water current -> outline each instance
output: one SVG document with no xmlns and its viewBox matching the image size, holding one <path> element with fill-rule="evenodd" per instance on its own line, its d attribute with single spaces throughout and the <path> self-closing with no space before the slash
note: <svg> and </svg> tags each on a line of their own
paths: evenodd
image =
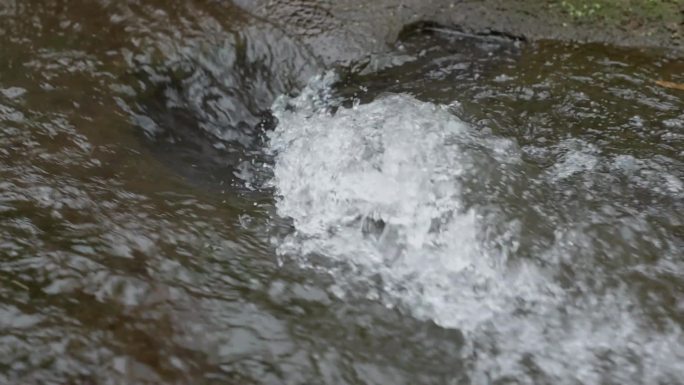
<svg viewBox="0 0 684 385">
<path fill-rule="evenodd" d="M 224 1 L 0 1 L 0 384 L 683 384 L 684 373 L 684 92 L 659 86 L 656 80 L 684 83 L 684 62 L 662 52 L 554 42 L 524 42 L 496 36 L 471 36 L 437 27 L 407 35 L 388 52 L 373 54 L 345 67 L 327 71 L 296 38 Z"/>
</svg>

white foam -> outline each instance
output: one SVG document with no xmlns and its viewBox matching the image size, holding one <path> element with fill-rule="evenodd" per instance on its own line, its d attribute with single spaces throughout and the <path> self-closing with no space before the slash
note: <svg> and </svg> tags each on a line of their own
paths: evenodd
<svg viewBox="0 0 684 385">
<path fill-rule="evenodd" d="M 570 227 L 557 230 L 557 240 L 547 253 L 529 259 L 511 258 L 515 243 L 519 229 L 512 223 L 498 226 L 506 230 L 491 235 L 491 224 L 500 219 L 475 206 L 466 208 L 464 194 L 479 194 L 473 188 L 499 176 L 506 165 L 521 162 L 514 142 L 481 134 L 450 113 L 447 107 L 421 102 L 407 95 L 387 95 L 368 104 L 345 108 L 337 106 L 327 90 L 334 78 L 319 78 L 296 99 L 280 99 L 273 107 L 279 123 L 269 140 L 275 156 L 273 182 L 278 192 L 277 213 L 293 220 L 295 232 L 279 244 L 279 253 L 299 256 L 318 255 L 355 267 L 358 274 L 336 277 L 342 285 L 376 276 L 382 279 L 381 297 L 411 310 L 416 317 L 431 319 L 442 326 L 462 330 L 467 342 L 463 358 L 471 362 L 471 382 L 486 384 L 509 376 L 521 383 L 538 383 L 540 378 L 555 384 L 648 383 L 675 381 L 684 353 L 681 330 L 676 324 L 658 332 L 645 328 L 633 309 L 636 305 L 625 288 L 612 289 L 601 296 L 591 293 L 568 295 L 555 278 L 567 254 L 583 235 Z M 564 179 L 578 171 L 590 171 L 595 162 L 577 161 L 572 153 L 561 160 L 554 173 Z M 532 262 L 536 258 L 551 262 L 543 268 Z"/>
</svg>

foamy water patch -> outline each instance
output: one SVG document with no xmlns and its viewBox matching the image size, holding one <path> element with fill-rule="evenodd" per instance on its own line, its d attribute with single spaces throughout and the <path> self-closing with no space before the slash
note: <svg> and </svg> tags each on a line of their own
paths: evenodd
<svg viewBox="0 0 684 385">
<path fill-rule="evenodd" d="M 496 214 L 495 208 L 465 202 L 495 184 L 502 194 L 511 180 L 525 176 L 516 168 L 523 161 L 513 141 L 486 135 L 453 116 L 448 107 L 422 102 L 406 95 L 386 95 L 370 103 L 349 108 L 341 107 L 330 94 L 331 77 L 317 79 L 299 98 L 278 100 L 273 109 L 279 123 L 269 140 L 275 159 L 273 183 L 278 190 L 277 213 L 292 220 L 295 231 L 279 243 L 278 253 L 303 258 L 319 256 L 352 268 L 353 274 L 331 269 L 341 288 L 357 287 L 360 281 L 372 286 L 381 278 L 376 298 L 410 311 L 415 317 L 433 320 L 441 326 L 461 330 L 466 338 L 463 357 L 468 364 L 472 383 L 487 384 L 511 378 L 520 383 L 591 384 L 614 383 L 675 383 L 683 356 L 681 328 L 675 323 L 655 332 L 639 316 L 638 303 L 626 287 L 586 286 L 593 277 L 576 276 L 577 282 L 562 282 L 563 266 L 582 254 L 579 248 L 586 237 L 572 224 L 556 229 L 556 241 L 541 255 L 521 256 L 516 251 L 521 225 Z M 554 167 L 552 180 L 567 178 L 577 173 L 593 171 L 599 155 L 586 156 L 570 150 Z"/>
</svg>

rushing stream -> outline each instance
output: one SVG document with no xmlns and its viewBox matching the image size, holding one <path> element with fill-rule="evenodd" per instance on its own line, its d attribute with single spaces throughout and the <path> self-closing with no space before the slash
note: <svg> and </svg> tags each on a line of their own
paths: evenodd
<svg viewBox="0 0 684 385">
<path fill-rule="evenodd" d="M 684 91 L 659 87 L 657 80 L 684 83 L 684 61 L 655 52 L 553 42 L 522 42 L 495 36 L 471 36 L 431 27 L 405 36 L 389 53 L 372 55 L 345 68 L 327 72 L 305 47 L 272 25 L 221 1 L 0 1 L 0 385 L 249 384 L 684 384 Z"/>
</svg>

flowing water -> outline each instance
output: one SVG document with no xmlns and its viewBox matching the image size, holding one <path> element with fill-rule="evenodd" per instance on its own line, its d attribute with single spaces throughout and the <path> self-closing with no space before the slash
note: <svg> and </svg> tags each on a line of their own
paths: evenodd
<svg viewBox="0 0 684 385">
<path fill-rule="evenodd" d="M 527 43 L 494 36 L 470 36 L 437 28 L 406 35 L 389 53 L 372 55 L 336 72 L 327 72 L 305 47 L 276 27 L 226 2 L 188 1 L 0 1 L 0 384 L 684 384 L 684 91 L 657 86 L 656 79 L 684 83 L 684 61 L 654 52 L 552 42 Z"/>
</svg>

